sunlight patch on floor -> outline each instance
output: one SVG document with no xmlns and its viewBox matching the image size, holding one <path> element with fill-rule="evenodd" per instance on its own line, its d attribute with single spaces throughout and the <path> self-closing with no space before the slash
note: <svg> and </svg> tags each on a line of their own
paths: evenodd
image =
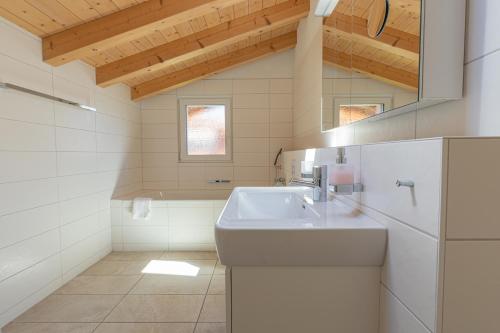
<svg viewBox="0 0 500 333">
<path fill-rule="evenodd" d="M 199 267 L 183 261 L 177 261 L 155 260 L 151 260 L 142 271 L 142 273 L 147 274 L 173 275 L 184 276 L 197 276 L 200 270 Z"/>
</svg>

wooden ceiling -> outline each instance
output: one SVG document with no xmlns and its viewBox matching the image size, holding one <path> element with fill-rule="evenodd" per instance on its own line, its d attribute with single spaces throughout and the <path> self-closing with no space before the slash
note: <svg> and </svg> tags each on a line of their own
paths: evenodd
<svg viewBox="0 0 500 333">
<path fill-rule="evenodd" d="M 389 14 L 386 27 L 380 37 L 374 38 L 369 37 L 367 31 L 367 19 L 373 0 L 340 0 L 333 14 L 324 20 L 323 33 L 323 59 L 325 63 L 345 69 L 364 73 L 376 79 L 412 90 L 418 89 L 420 31 L 420 14 L 421 0 L 391 0 Z"/>
<path fill-rule="evenodd" d="M 138 100 L 166 90 L 173 89 L 218 72 L 295 46 L 298 21 L 309 13 L 309 0 L 87 0 L 0 0 L 0 15 L 42 38 L 44 61 L 55 66 L 80 59 L 95 67 L 97 85 L 106 86 L 122 82 L 130 86 L 132 99 Z"/>
</svg>

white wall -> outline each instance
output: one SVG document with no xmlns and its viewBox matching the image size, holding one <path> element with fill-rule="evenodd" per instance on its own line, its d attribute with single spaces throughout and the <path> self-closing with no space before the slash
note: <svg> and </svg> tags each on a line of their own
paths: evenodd
<svg viewBox="0 0 500 333">
<path fill-rule="evenodd" d="M 300 21 L 297 34 L 297 44 L 295 50 L 294 73 L 294 108 L 293 112 L 294 140 L 295 145 L 302 142 L 306 143 L 308 137 L 319 135 L 321 126 L 321 113 L 316 111 L 321 110 L 322 84 L 322 71 L 323 67 L 322 54 L 322 41 L 323 35 L 322 26 L 323 18 L 314 16 L 313 10 L 308 16 Z M 317 1 L 311 0 L 311 8 L 315 8 Z"/>
<path fill-rule="evenodd" d="M 141 189 L 141 120 L 138 106 L 130 102 L 128 89 L 122 86 L 106 89 L 96 88 L 93 68 L 78 62 L 55 68 L 42 63 L 41 40 L 0 19 L 0 44 L 4 46 L 0 52 L 0 80 L 95 107 L 96 113 L 12 90 L 0 90 L 0 327 L 11 320 L 110 251 L 110 198 L 113 192 L 122 193 Z"/>
<path fill-rule="evenodd" d="M 271 184 L 275 177 L 273 164 L 275 156 L 281 147 L 288 149 L 292 148 L 293 51 L 287 51 L 222 73 L 175 90 L 145 100 L 141 103 L 143 143 L 143 180 L 145 189 L 172 190 L 206 190 L 226 194 L 235 186 L 266 186 Z M 225 163 L 179 163 L 178 120 L 178 100 L 183 97 L 226 97 L 231 98 L 233 126 L 233 161 Z M 208 179 L 228 179 L 232 182 L 228 184 L 207 184 Z"/>
</svg>

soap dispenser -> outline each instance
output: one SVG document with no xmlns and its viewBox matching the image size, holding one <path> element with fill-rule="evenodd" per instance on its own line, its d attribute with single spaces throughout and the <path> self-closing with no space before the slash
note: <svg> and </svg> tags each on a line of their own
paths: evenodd
<svg viewBox="0 0 500 333">
<path fill-rule="evenodd" d="M 345 156 L 345 148 L 340 146 L 337 150 L 336 164 L 331 167 L 329 178 L 330 182 L 330 185 L 350 185 L 354 184 L 354 171 L 351 165 L 347 165 L 347 159 Z"/>
</svg>

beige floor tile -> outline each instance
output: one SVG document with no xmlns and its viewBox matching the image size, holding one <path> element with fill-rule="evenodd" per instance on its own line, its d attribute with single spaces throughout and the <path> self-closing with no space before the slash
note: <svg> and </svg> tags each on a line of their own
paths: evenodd
<svg viewBox="0 0 500 333">
<path fill-rule="evenodd" d="M 225 273 L 226 266 L 221 264 L 219 261 L 218 261 L 215 268 L 214 274 L 219 275 L 224 275 Z"/>
<path fill-rule="evenodd" d="M 226 322 L 225 313 L 226 310 L 225 305 L 225 295 L 207 295 L 205 300 L 199 320 L 199 322 L 206 322 L 211 323 L 220 322 Z"/>
<path fill-rule="evenodd" d="M 186 260 L 187 263 L 191 264 L 200 268 L 199 275 L 213 275 L 216 264 L 216 260 Z"/>
<path fill-rule="evenodd" d="M 186 276 L 160 275 L 145 275 L 133 289 L 130 294 L 159 294 L 157 295 L 166 294 L 206 294 L 210 281 L 211 275 L 199 275 L 194 277 Z"/>
<path fill-rule="evenodd" d="M 127 294 L 142 276 L 140 275 L 116 276 L 87 276 L 83 275 L 81 276 L 77 276 L 55 292 L 55 294 L 113 294 L 117 295 L 122 294 Z"/>
<path fill-rule="evenodd" d="M 192 333 L 195 325 L 194 323 L 163 323 L 159 324 L 145 323 L 102 323 L 97 329 L 94 333 Z"/>
<path fill-rule="evenodd" d="M 191 259 L 194 260 L 217 260 L 217 253 L 215 252 L 195 251 L 174 251 L 170 252 L 167 252 L 163 254 L 162 259 L 166 259 L 187 260 Z"/>
<path fill-rule="evenodd" d="M 93 332 L 98 324 L 96 323 L 13 323 L 3 328 L 2 332 L 5 333 L 89 333 Z"/>
<path fill-rule="evenodd" d="M 157 260 L 161 258 L 164 252 L 160 251 L 142 251 L 138 252 L 134 251 L 125 251 L 123 252 L 113 252 L 106 256 L 103 260 L 108 261 L 136 261 Z"/>
<path fill-rule="evenodd" d="M 142 273 L 142 271 L 147 265 L 150 261 L 149 260 L 141 261 L 114 261 L 104 260 L 95 264 L 82 273 L 81 275 L 137 275 Z"/>
<path fill-rule="evenodd" d="M 55 322 L 66 323 L 101 322 L 121 300 L 123 296 L 115 295 L 51 295 L 27 311 L 15 320 L 18 322 Z"/>
<path fill-rule="evenodd" d="M 210 285 L 208 290 L 208 294 L 215 294 L 213 295 L 220 294 L 225 294 L 225 275 L 214 275 L 211 280 Z"/>
<path fill-rule="evenodd" d="M 198 323 L 197 325 L 194 333 L 225 333 L 226 331 L 226 324 L 224 323 Z"/>
<path fill-rule="evenodd" d="M 112 312 L 104 321 L 108 322 L 196 322 L 203 300 L 203 295 L 127 295 L 124 299 Z"/>
</svg>

